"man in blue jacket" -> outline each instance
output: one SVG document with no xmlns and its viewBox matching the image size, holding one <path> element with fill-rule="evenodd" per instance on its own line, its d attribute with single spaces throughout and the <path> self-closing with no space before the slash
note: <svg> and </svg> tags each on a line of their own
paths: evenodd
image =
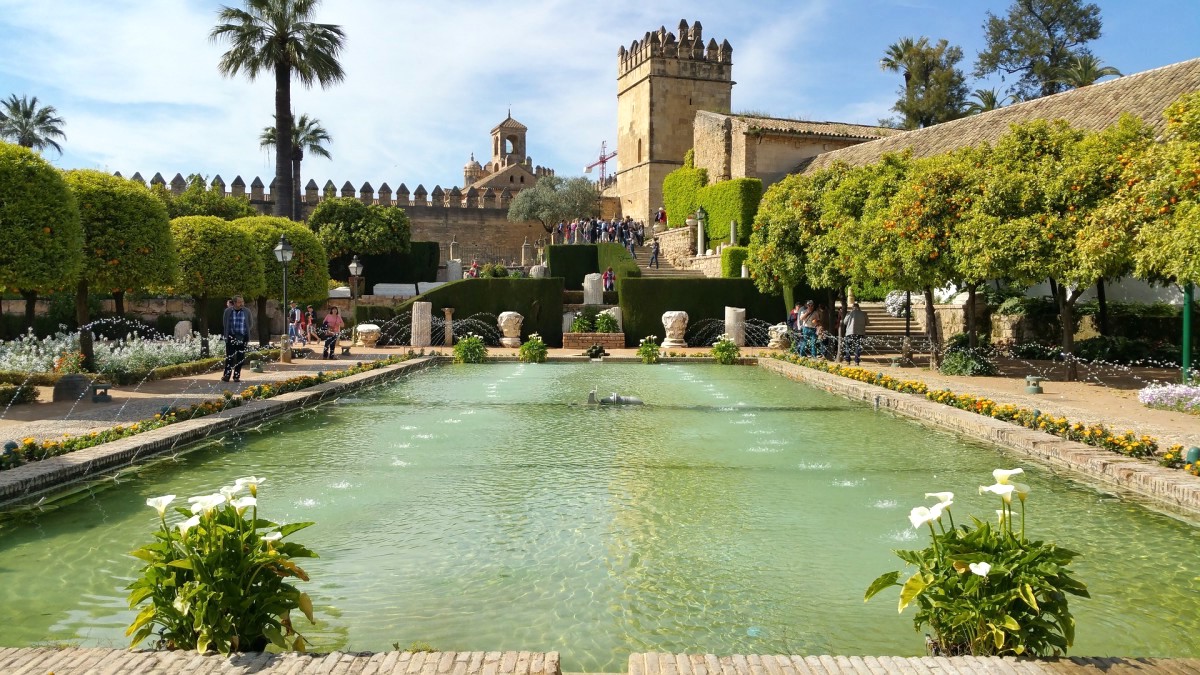
<svg viewBox="0 0 1200 675">
<path fill-rule="evenodd" d="M 222 382 L 229 382 L 231 378 L 235 382 L 239 382 L 241 369 L 246 357 L 246 348 L 250 338 L 253 320 L 250 311 L 244 305 L 243 297 L 239 295 L 233 298 L 233 305 L 226 308 L 223 315 L 223 332 L 226 343 L 226 355 Z"/>
</svg>

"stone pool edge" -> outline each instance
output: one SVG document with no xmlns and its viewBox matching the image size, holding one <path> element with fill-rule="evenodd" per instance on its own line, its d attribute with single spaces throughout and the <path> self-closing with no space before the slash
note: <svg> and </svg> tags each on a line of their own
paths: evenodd
<svg viewBox="0 0 1200 675">
<path fill-rule="evenodd" d="M 977 440 L 981 440 L 1023 454 L 1053 467 L 1067 469 L 1081 478 L 1130 492 L 1159 509 L 1194 523 L 1200 523 L 1200 481 L 1177 470 L 1155 465 L 1147 461 L 1122 455 L 931 401 L 920 395 L 895 392 L 888 389 L 770 358 L 759 358 L 758 366 L 774 373 L 821 388 L 850 399 L 871 403 L 878 409 L 885 409 Z"/>
<path fill-rule="evenodd" d="M 183 421 L 157 429 L 0 472 L 0 507 L 10 506 L 52 491 L 56 491 L 106 472 L 131 466 L 208 437 L 267 420 L 304 408 L 364 387 L 380 384 L 428 367 L 441 361 L 436 357 L 420 357 L 400 363 L 326 382 L 301 390 L 265 399 L 256 399 L 236 408 L 195 419 Z"/>
</svg>

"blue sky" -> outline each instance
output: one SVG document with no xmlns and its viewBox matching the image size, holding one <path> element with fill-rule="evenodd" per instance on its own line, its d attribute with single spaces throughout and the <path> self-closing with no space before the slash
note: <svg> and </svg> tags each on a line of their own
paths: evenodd
<svg viewBox="0 0 1200 675">
<path fill-rule="evenodd" d="M 616 142 L 616 50 L 663 24 L 672 31 L 682 18 L 703 23 L 705 38 L 728 39 L 734 48 L 733 108 L 807 119 L 872 123 L 890 114 L 900 76 L 880 71 L 877 63 L 887 45 L 904 36 L 944 37 L 963 48 L 968 75 L 982 43 L 985 12 L 1006 13 L 1008 1 L 956 0 L 638 0 L 501 2 L 494 0 L 446 0 L 437 3 L 400 0 L 325 0 L 317 20 L 342 25 L 347 34 L 346 82 L 329 90 L 294 88 L 295 109 L 319 118 L 332 136 L 331 159 L 305 159 L 304 180 L 381 184 L 448 188 L 462 183 L 462 167 L 472 152 L 483 161 L 489 154 L 489 130 L 511 110 L 529 128 L 528 151 L 536 163 L 575 176 L 599 154 L 601 141 Z M 25 93 L 56 107 L 65 123 L 64 155 L 46 154 L 57 166 L 173 176 L 176 172 L 272 180 L 273 164 L 256 140 L 274 111 L 271 80 L 222 79 L 215 66 L 224 48 L 207 40 L 220 3 L 203 0 L 0 0 L 0 97 Z M 1103 61 L 1127 74 L 1200 56 L 1200 0 L 1100 0 L 1105 33 L 1091 48 Z M 971 83 L 972 88 L 1005 85 L 994 80 Z"/>
</svg>

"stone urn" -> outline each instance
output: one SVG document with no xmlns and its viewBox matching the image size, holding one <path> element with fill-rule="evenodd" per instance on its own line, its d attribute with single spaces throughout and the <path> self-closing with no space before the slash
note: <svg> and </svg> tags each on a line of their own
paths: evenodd
<svg viewBox="0 0 1200 675">
<path fill-rule="evenodd" d="M 786 349 L 790 347 L 790 338 L 788 326 L 783 323 L 779 323 L 768 328 L 769 341 L 767 347 L 773 349 Z"/>
<path fill-rule="evenodd" d="M 173 336 L 176 341 L 185 341 L 192 337 L 192 323 L 188 320 L 184 320 L 176 323 L 173 333 Z"/>
<path fill-rule="evenodd" d="M 380 338 L 381 330 L 379 326 L 371 323 L 363 323 L 358 326 L 357 331 L 357 336 L 363 347 L 370 348 L 374 348 Z"/>
<path fill-rule="evenodd" d="M 500 341 L 500 345 L 504 347 L 517 348 L 521 345 L 520 333 L 523 320 L 523 316 L 518 313 L 510 311 L 505 311 L 500 314 L 498 318 L 498 326 L 502 334 Z"/>
<path fill-rule="evenodd" d="M 662 321 L 666 337 L 660 346 L 665 349 L 674 348 L 682 348 L 687 346 L 684 337 L 688 323 L 689 318 L 687 313 L 682 311 L 667 311 L 662 316 Z"/>
</svg>

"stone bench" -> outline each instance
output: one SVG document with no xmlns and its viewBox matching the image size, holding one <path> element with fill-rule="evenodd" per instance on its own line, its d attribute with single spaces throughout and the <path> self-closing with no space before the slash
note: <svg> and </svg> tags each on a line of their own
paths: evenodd
<svg viewBox="0 0 1200 675">
<path fill-rule="evenodd" d="M 93 403 L 111 402 L 112 398 L 109 394 L 109 390 L 113 385 L 110 383 L 97 381 L 90 384 L 91 397 Z"/>
<path fill-rule="evenodd" d="M 374 285 L 372 292 L 374 296 L 393 297 L 402 297 L 404 298 L 416 296 L 418 293 L 416 284 L 388 284 L 383 283 Z"/>
</svg>

